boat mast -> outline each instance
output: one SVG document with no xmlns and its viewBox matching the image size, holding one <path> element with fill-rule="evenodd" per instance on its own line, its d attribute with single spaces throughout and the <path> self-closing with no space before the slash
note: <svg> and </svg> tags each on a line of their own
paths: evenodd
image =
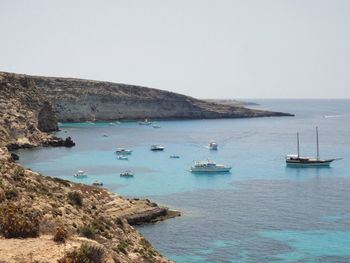
<svg viewBox="0 0 350 263">
<path fill-rule="evenodd" d="M 319 160 L 319 143 L 318 132 L 318 128 L 316 125 L 316 136 L 317 150 L 317 160 Z"/>
<path fill-rule="evenodd" d="M 297 132 L 297 153 L 298 159 L 300 155 L 299 146 L 299 132 Z"/>
</svg>

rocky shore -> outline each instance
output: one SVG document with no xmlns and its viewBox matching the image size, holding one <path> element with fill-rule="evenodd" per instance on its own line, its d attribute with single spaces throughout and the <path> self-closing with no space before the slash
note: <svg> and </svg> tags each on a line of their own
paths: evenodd
<svg viewBox="0 0 350 263">
<path fill-rule="evenodd" d="M 106 251 L 106 262 L 170 262 L 155 250 L 131 225 L 155 222 L 179 215 L 179 212 L 173 211 L 144 199 L 127 199 L 112 193 L 102 188 L 73 183 L 62 179 L 47 177 L 26 169 L 15 163 L 7 149 L 3 146 L 0 150 L 0 252 L 2 262 L 55 262 L 65 254 L 65 246 L 76 248 L 85 242 L 99 245 Z M 36 215 L 35 220 L 31 217 L 26 228 L 35 231 L 36 227 L 33 222 L 38 222 L 37 231 L 37 237 L 28 239 L 34 246 L 26 246 L 25 239 L 17 238 L 6 239 L 1 236 L 7 233 L 2 224 L 6 209 L 21 209 L 16 211 L 17 219 L 12 218 L 12 225 L 20 224 L 15 220 L 22 220 L 26 218 L 19 214 L 26 211 Z M 53 238 L 58 228 L 63 228 L 69 234 L 65 245 L 53 242 Z M 10 249 L 16 246 L 26 247 L 26 249 L 16 250 Z"/>
<path fill-rule="evenodd" d="M 138 86 L 99 81 L 65 78 L 31 76 L 29 75 L 0 72 L 0 141 L 11 145 L 12 149 L 16 147 L 33 147 L 41 145 L 66 146 L 64 142 L 59 142 L 46 133 L 58 130 L 58 121 L 66 122 L 97 121 L 132 120 L 149 118 L 154 119 L 197 119 L 220 118 L 240 118 L 294 116 L 288 113 L 249 109 L 239 105 L 223 103 L 221 104 L 217 101 L 200 100 L 171 92 Z"/>
<path fill-rule="evenodd" d="M 45 146 L 63 146 L 70 147 L 75 145 L 71 138 L 64 139 L 58 138 L 48 134 L 48 132 L 53 132 L 58 130 L 57 119 L 57 114 L 49 99 L 37 88 L 32 78 L 22 75 L 0 72 L 0 146 L 7 146 L 9 150 L 15 150 L 21 148 L 30 148 L 42 145 Z"/>
<path fill-rule="evenodd" d="M 293 116 L 287 113 L 248 109 L 241 105 L 221 104 L 216 101 L 208 101 L 196 99 L 191 97 L 167 91 L 138 86 L 100 81 L 66 78 L 28 76 L 34 82 L 36 87 L 49 99 L 57 112 L 58 121 L 67 122 L 96 121 L 129 120 L 133 120 L 149 118 L 152 119 L 197 119 L 220 118 L 241 118 L 262 117 L 285 116 Z"/>
<path fill-rule="evenodd" d="M 52 78 L 0 72 L 0 247 L 1 263 L 24 262 L 56 262 L 66 254 L 68 250 L 73 250 L 86 243 L 98 246 L 106 253 L 105 262 L 170 262 L 152 247 L 132 225 L 152 223 L 181 215 L 176 211 L 172 211 L 148 200 L 123 198 L 102 188 L 73 183 L 62 179 L 43 176 L 16 164 L 17 155 L 9 152 L 21 148 L 30 148 L 39 146 L 72 147 L 76 144 L 70 137 L 64 139 L 56 137 L 50 133 L 58 130 L 58 121 L 86 121 L 152 118 L 153 119 L 238 118 L 284 116 L 293 116 L 289 114 L 249 109 L 243 107 L 199 100 L 175 93 L 142 87 L 107 82 L 62 78 Z M 64 244 L 54 241 L 58 235 L 62 237 L 64 232 Z"/>
<path fill-rule="evenodd" d="M 103 188 L 74 183 L 57 178 L 46 177 L 20 166 L 14 162 L 19 156 L 8 151 L 23 148 L 30 148 L 40 146 L 58 146 L 71 147 L 75 145 L 71 138 L 62 139 L 47 133 L 57 131 L 57 113 L 51 102 L 36 85 L 30 76 L 7 73 L 0 73 L 0 256 L 0 263 L 55 262 L 65 256 L 67 252 L 77 250 L 83 244 L 90 244 L 104 251 L 105 262 L 170 262 L 152 247 L 150 243 L 135 229 L 131 226 L 146 223 L 152 223 L 180 215 L 180 213 L 158 205 L 148 200 L 136 199 L 127 199 L 112 193 Z M 64 243 L 55 241 L 55 237 L 62 235 L 64 233 Z"/>
</svg>

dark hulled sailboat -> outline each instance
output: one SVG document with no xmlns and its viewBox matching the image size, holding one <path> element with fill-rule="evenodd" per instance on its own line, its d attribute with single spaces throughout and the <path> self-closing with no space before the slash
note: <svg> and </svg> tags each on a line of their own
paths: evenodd
<svg viewBox="0 0 350 263">
<path fill-rule="evenodd" d="M 335 159 L 320 159 L 319 154 L 319 146 L 318 131 L 318 127 L 316 127 L 316 138 L 317 150 L 317 154 L 316 158 L 312 157 L 310 157 L 300 156 L 299 141 L 299 133 L 297 133 L 297 155 L 287 155 L 286 158 L 286 164 L 289 166 L 302 167 L 317 166 L 315 167 L 322 166 L 329 166 Z"/>
</svg>

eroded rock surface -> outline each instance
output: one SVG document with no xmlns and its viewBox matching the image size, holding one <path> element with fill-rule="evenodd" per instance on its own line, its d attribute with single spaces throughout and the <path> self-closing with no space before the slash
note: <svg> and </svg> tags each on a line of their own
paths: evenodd
<svg viewBox="0 0 350 263">
<path fill-rule="evenodd" d="M 233 118 L 265 117 L 276 116 L 292 116 L 285 113 L 250 109 L 237 105 L 226 105 L 197 99 L 176 93 L 160 90 L 138 86 L 99 81 L 67 78 L 41 77 L 31 76 L 36 86 L 46 95 L 50 98 L 57 111 L 59 121 L 66 122 L 92 121 L 101 120 L 107 121 L 112 120 L 121 120 L 126 119 L 130 120 L 150 118 L 153 119 L 178 119 Z"/>
<path fill-rule="evenodd" d="M 176 215 L 169 210 L 147 200 L 139 199 L 127 199 L 112 193 L 103 188 L 74 183 L 57 178 L 46 177 L 32 171 L 28 170 L 13 162 L 12 157 L 4 146 L 0 151 L 0 207 L 9 204 L 13 205 L 17 204 L 34 210 L 41 215 L 40 224 L 40 236 L 36 238 L 22 239 L 5 239 L 0 235 L 0 254 L 5 262 L 31 262 L 42 260 L 53 263 L 63 256 L 65 251 L 78 246 L 83 242 L 97 243 L 106 249 L 109 262 L 170 262 L 153 248 L 151 244 L 143 238 L 141 234 L 128 223 L 129 218 L 139 218 L 137 223 L 141 223 L 144 217 L 144 223 L 152 222 Z M 69 233 L 69 237 L 65 246 L 55 243 L 52 239 L 57 226 L 63 226 Z M 13 247 L 23 247 L 19 250 L 14 250 Z M 153 218 L 150 222 L 147 218 Z M 87 230 L 90 235 L 86 236 Z M 141 219 L 138 215 L 143 215 Z M 85 234 L 85 238 L 80 237 Z"/>
<path fill-rule="evenodd" d="M 2 145 L 7 144 L 15 144 L 18 146 L 22 145 L 25 147 L 35 146 L 48 139 L 48 135 L 44 132 L 55 131 L 58 129 L 56 116 L 54 113 L 52 105 L 50 101 L 35 85 L 33 79 L 25 75 L 6 73 L 0 72 L 0 141 Z"/>
</svg>

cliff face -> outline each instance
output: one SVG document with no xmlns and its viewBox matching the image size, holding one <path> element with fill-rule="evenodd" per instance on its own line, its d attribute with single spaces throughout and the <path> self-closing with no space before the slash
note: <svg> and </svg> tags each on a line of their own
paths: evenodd
<svg viewBox="0 0 350 263">
<path fill-rule="evenodd" d="M 0 238 L 0 251 L 1 259 L 8 263 L 17 262 L 54 262 L 63 257 L 65 252 L 79 246 L 84 242 L 95 244 L 102 247 L 106 252 L 106 262 L 170 262 L 162 256 L 128 223 L 140 223 L 146 215 L 154 220 L 162 219 L 167 216 L 168 210 L 146 200 L 133 199 L 133 200 L 123 198 L 104 189 L 71 182 L 56 178 L 46 177 L 26 169 L 13 162 L 6 148 L 0 148 L 0 223 L 3 217 L 3 208 L 18 206 L 31 210 L 35 215 L 40 215 L 39 236 L 34 238 L 26 239 L 13 238 L 9 239 Z M 56 243 L 52 240 L 58 226 L 63 227 L 69 234 L 65 244 Z M 3 226 L 0 225 L 0 232 L 4 231 Z M 16 220 L 11 218 L 14 223 L 16 226 Z M 32 222 L 28 222 L 30 227 Z M 13 249 L 17 247 L 22 249 Z"/>
<path fill-rule="evenodd" d="M 196 99 L 186 96 L 170 92 L 137 86 L 98 81 L 64 78 L 42 77 L 33 76 L 32 78 L 36 86 L 52 101 L 58 113 L 58 120 L 64 122 L 92 121 L 96 120 L 139 119 L 151 118 L 154 119 L 187 119 L 210 118 L 240 118 L 257 117 L 280 116 L 290 116 L 290 114 L 249 109 L 239 106 L 225 105 Z"/>
<path fill-rule="evenodd" d="M 48 137 L 45 132 L 57 130 L 57 119 L 51 103 L 41 91 L 36 87 L 32 78 L 22 75 L 0 72 L 0 146 L 6 144 L 13 143 L 17 143 L 35 145 L 44 140 Z"/>
<path fill-rule="evenodd" d="M 155 119 L 183 119 L 216 118 L 239 118 L 281 116 L 292 116 L 285 113 L 248 109 L 238 105 L 227 105 L 214 102 L 201 100 L 175 93 L 143 87 L 130 85 L 88 80 L 65 78 L 43 77 L 0 72 L 0 93 L 1 97 L 0 106 L 0 112 L 6 112 L 0 120 L 1 127 L 7 127 L 0 130 L 0 137 L 9 139 L 25 137 L 30 141 L 38 141 L 35 137 L 41 135 L 39 131 L 52 131 L 57 130 L 57 121 L 68 122 L 126 119 L 130 120 L 150 118 Z"/>
<path fill-rule="evenodd" d="M 56 112 L 53 107 L 51 101 L 36 84 L 33 78 L 29 76 L 0 72 L 0 248 L 1 262 L 15 263 L 20 262 L 57 262 L 67 251 L 77 248 L 83 243 L 89 243 L 102 247 L 106 254 L 106 262 L 171 262 L 156 251 L 152 246 L 131 224 L 138 224 L 154 222 L 179 215 L 179 213 L 171 211 L 147 200 L 127 199 L 121 197 L 101 188 L 72 183 L 61 179 L 46 177 L 26 169 L 14 162 L 7 148 L 1 147 L 6 145 L 10 148 L 19 146 L 30 147 L 41 145 L 61 145 L 59 140 L 45 133 L 57 130 L 57 123 Z M 39 236 L 27 239 L 5 238 L 7 231 L 4 222 L 12 229 L 18 227 L 17 231 L 36 231 L 33 218 L 28 218 L 15 212 L 14 216 L 4 217 L 9 212 L 18 211 L 13 209 L 23 209 L 24 214 L 29 213 L 40 217 L 40 223 Z M 69 236 L 64 244 L 53 242 L 53 236 L 57 231 L 57 227 L 64 228 Z"/>
</svg>

